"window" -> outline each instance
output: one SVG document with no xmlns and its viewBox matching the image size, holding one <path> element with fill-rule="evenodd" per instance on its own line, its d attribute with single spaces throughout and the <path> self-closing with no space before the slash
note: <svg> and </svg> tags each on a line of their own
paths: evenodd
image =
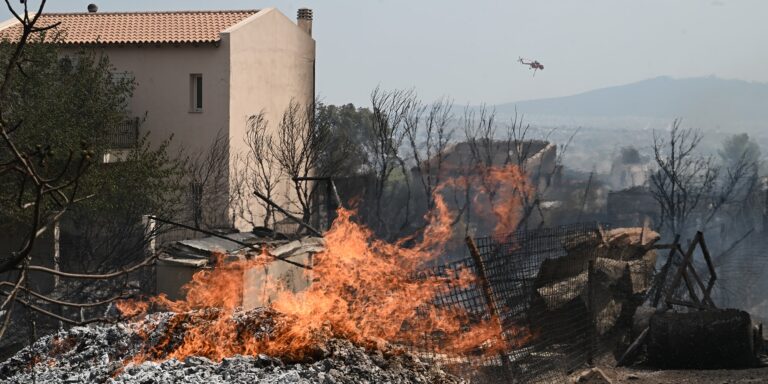
<svg viewBox="0 0 768 384">
<path fill-rule="evenodd" d="M 190 74 L 190 112 L 202 112 L 203 106 L 203 83 L 202 74 Z"/>
</svg>

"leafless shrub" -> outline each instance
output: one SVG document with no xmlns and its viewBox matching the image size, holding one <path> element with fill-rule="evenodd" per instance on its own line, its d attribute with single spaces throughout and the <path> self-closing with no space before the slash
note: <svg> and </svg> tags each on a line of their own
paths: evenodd
<svg viewBox="0 0 768 384">
<path fill-rule="evenodd" d="M 434 193 L 441 181 L 445 160 L 446 150 L 452 138 L 454 130 L 451 125 L 453 118 L 452 112 L 453 104 L 451 100 L 444 98 L 429 105 L 418 104 L 406 117 L 405 132 L 415 165 L 414 170 L 427 201 L 427 211 L 431 211 L 434 207 Z"/>
<path fill-rule="evenodd" d="M 701 132 L 690 128 L 681 128 L 681 121 L 675 119 L 666 139 L 654 132 L 654 159 L 658 168 L 651 176 L 652 192 L 661 209 L 661 226 L 669 230 L 670 234 L 680 234 L 689 227 L 692 214 L 704 204 L 715 190 L 715 184 L 718 177 L 719 170 L 710 157 L 699 156 L 695 151 L 702 138 Z"/>
<path fill-rule="evenodd" d="M 318 192 L 318 183 L 310 179 L 318 177 L 336 177 L 345 159 L 339 156 L 330 156 L 331 149 L 339 144 L 334 142 L 332 127 L 332 123 L 324 114 L 319 114 L 317 107 L 318 103 L 315 99 L 311 104 L 302 105 L 297 102 L 292 101 L 284 112 L 278 125 L 276 134 L 272 139 L 271 156 L 279 167 L 282 174 L 289 181 L 292 191 L 286 194 L 292 205 L 299 213 L 304 222 L 309 223 L 316 211 Z"/>
<path fill-rule="evenodd" d="M 187 176 L 189 180 L 189 200 L 192 222 L 196 228 L 206 229 L 224 225 L 227 221 L 226 208 L 230 206 L 229 197 L 227 193 L 229 170 L 229 137 L 222 128 L 207 149 L 194 155 L 188 162 Z"/>
<path fill-rule="evenodd" d="M 247 150 L 238 160 L 239 166 L 234 175 L 235 179 L 233 190 L 236 195 L 234 206 L 239 217 L 254 226 L 274 227 L 275 221 L 274 207 L 260 200 L 256 201 L 264 213 L 254 211 L 252 206 L 249 202 L 253 200 L 253 191 L 257 191 L 270 199 L 274 199 L 279 191 L 279 184 L 283 177 L 282 169 L 278 164 L 273 151 L 274 143 L 273 137 L 269 131 L 269 124 L 263 111 L 259 113 L 250 117 L 249 116 L 245 139 Z"/>
</svg>

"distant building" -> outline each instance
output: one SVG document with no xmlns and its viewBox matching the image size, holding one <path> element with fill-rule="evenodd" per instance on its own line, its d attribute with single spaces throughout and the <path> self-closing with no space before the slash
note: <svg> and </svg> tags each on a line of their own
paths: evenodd
<svg viewBox="0 0 768 384">
<path fill-rule="evenodd" d="M 631 164 L 613 163 L 611 169 L 609 179 L 610 185 L 615 189 L 620 189 L 636 187 L 645 185 L 648 181 L 649 168 L 647 164 Z"/>
<path fill-rule="evenodd" d="M 559 175 L 559 168 L 557 164 L 557 146 L 547 141 L 541 140 L 530 140 L 509 142 L 502 140 L 495 140 L 489 143 L 478 142 L 474 149 L 472 144 L 466 141 L 449 145 L 443 152 L 441 168 L 443 173 L 448 176 L 460 176 L 468 168 L 474 167 L 476 163 L 473 153 L 476 149 L 485 163 L 495 166 L 503 166 L 509 164 L 518 165 L 530 178 L 534 185 L 540 188 L 544 188 L 554 181 Z M 433 169 L 438 168 L 438 159 L 434 158 L 428 160 L 429 166 Z M 421 169 L 427 169 L 423 165 Z"/>
<path fill-rule="evenodd" d="M 613 225 L 618 226 L 644 226 L 646 224 L 652 228 L 656 228 L 660 221 L 660 209 L 658 204 L 649 188 L 645 187 L 633 187 L 627 189 L 608 193 L 607 204 L 607 221 Z"/>
<path fill-rule="evenodd" d="M 135 144 L 138 137 L 148 131 L 151 142 L 159 142 L 174 134 L 174 144 L 192 153 L 205 151 L 220 132 L 229 138 L 229 178 L 235 165 L 235 156 L 245 150 L 244 136 L 248 117 L 263 110 L 274 127 L 291 101 L 306 105 L 313 101 L 315 89 L 315 42 L 311 35 L 312 25 L 312 10 L 300 9 L 296 24 L 274 8 L 256 10 L 102 13 L 94 11 L 79 13 L 46 13 L 39 18 L 38 25 L 45 26 L 57 23 L 65 53 L 85 46 L 107 54 L 117 74 L 134 77 L 137 85 L 130 103 L 130 114 L 147 119 L 140 127 L 133 120 L 115 129 L 114 148 L 105 158 L 106 162 L 119 160 L 122 149 Z M 0 38 L 13 39 L 20 35 L 20 24 L 14 19 L 0 25 Z M 223 226 L 233 226 L 233 216 L 221 206 L 209 208 L 215 210 Z M 230 187 L 226 184 L 223 199 L 227 199 Z"/>
<path fill-rule="evenodd" d="M 519 167 L 528 178 L 535 190 L 542 193 L 548 190 L 551 185 L 557 184 L 561 176 L 561 168 L 557 163 L 557 146 L 547 141 L 541 140 L 533 140 L 513 141 L 499 140 L 487 141 L 479 140 L 475 143 L 461 142 L 448 145 L 439 158 L 435 156 L 422 162 L 420 167 L 415 167 L 410 171 L 416 181 L 421 177 L 419 173 L 429 171 L 431 175 L 436 175 L 439 167 L 440 179 L 444 181 L 450 178 L 460 178 L 478 173 L 477 164 L 485 166 L 502 167 L 513 165 Z M 470 233 L 489 234 L 496 222 L 480 215 L 462 215 L 461 219 L 466 221 L 466 227 Z M 531 211 L 526 219 L 531 222 L 540 222 L 542 209 Z M 463 209 L 458 202 L 447 199 L 446 203 L 449 208 L 457 212 Z M 491 207 L 481 208 L 487 201 L 478 201 L 472 197 L 472 205 L 477 209 L 488 209 Z M 557 203 L 547 203 L 545 211 L 557 206 Z M 506 197 L 497 196 L 494 204 Z M 455 226 L 457 231 L 464 226 Z"/>
</svg>

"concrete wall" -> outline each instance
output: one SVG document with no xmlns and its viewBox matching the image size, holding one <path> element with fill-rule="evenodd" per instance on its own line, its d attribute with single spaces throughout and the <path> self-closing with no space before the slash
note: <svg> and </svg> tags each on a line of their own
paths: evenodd
<svg viewBox="0 0 768 384">
<path fill-rule="evenodd" d="M 295 22 L 276 10 L 271 8 L 263 10 L 222 33 L 222 41 L 226 42 L 231 52 L 230 71 L 229 129 L 231 141 L 230 162 L 234 165 L 234 157 L 245 152 L 247 148 L 244 142 L 248 116 L 264 111 L 273 133 L 276 132 L 280 118 L 292 100 L 304 105 L 312 102 L 314 98 L 314 79 L 315 43 L 309 34 L 297 26 Z M 262 212 L 255 199 L 248 203 L 258 212 Z M 238 222 L 237 227 L 242 230 L 252 229 L 244 222 Z M 286 180 L 283 187 L 287 188 Z"/>
<path fill-rule="evenodd" d="M 182 148 L 189 155 L 194 155 L 209 148 L 220 131 L 230 137 L 230 173 L 236 165 L 235 157 L 246 150 L 244 141 L 247 117 L 265 110 L 273 131 L 292 99 L 305 105 L 314 99 L 314 75 L 315 41 L 293 21 L 275 9 L 263 10 L 222 32 L 220 42 L 216 44 L 106 45 L 99 49 L 110 57 L 116 72 L 126 72 L 135 78 L 137 85 L 130 103 L 130 113 L 141 118 L 146 114 L 146 120 L 140 129 L 141 134 L 148 132 L 151 143 L 159 143 L 173 135 L 171 154 Z M 203 74 L 203 112 L 193 112 L 190 103 L 190 74 Z M 238 229 L 251 230 L 245 223 L 238 223 Z M 225 222 L 231 220 L 231 213 L 223 213 Z M 258 207 L 255 201 L 250 201 L 251 206 Z"/>
<path fill-rule="evenodd" d="M 155 145 L 173 136 L 169 150 L 171 156 L 176 156 L 182 148 L 185 156 L 197 156 L 210 147 L 218 134 L 228 135 L 229 123 L 230 80 L 229 71 L 229 51 L 225 40 L 221 44 L 139 45 L 110 45 L 103 48 L 117 72 L 126 72 L 135 78 L 136 86 L 129 108 L 132 116 L 147 117 L 140 129 L 140 136 L 148 132 L 150 142 Z M 208 191 L 209 207 L 202 207 L 208 223 L 225 228 L 231 225 L 228 212 L 224 207 L 228 198 L 225 190 L 221 193 Z M 201 111 L 193 111 L 191 103 L 191 74 L 201 74 L 203 82 L 203 107 Z M 190 218 L 184 220 L 191 220 L 193 210 L 191 199 L 188 205 Z M 222 185 L 228 185 L 228 180 L 223 180 Z M 228 163 L 221 166 L 228 167 Z"/>
<path fill-rule="evenodd" d="M 223 40 L 220 45 L 209 44 L 191 45 L 111 45 L 103 47 L 102 51 L 108 55 L 117 72 L 126 71 L 135 78 L 137 85 L 130 103 L 130 111 L 133 116 L 143 117 L 146 113 L 146 120 L 141 127 L 141 133 L 150 132 L 150 140 L 156 144 L 174 134 L 172 150 L 183 147 L 191 153 L 205 149 L 211 144 L 219 130 L 227 130 L 229 126 L 229 57 L 227 44 Z M 203 74 L 203 112 L 192 112 L 190 108 L 190 74 Z"/>
</svg>

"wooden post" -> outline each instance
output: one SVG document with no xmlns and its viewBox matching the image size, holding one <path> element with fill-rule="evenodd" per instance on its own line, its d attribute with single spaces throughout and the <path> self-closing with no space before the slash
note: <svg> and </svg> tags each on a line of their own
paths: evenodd
<svg viewBox="0 0 768 384">
<path fill-rule="evenodd" d="M 697 244 L 700 238 L 700 231 L 689 245 L 688 249 L 683 256 L 683 260 L 681 265 L 678 269 L 674 277 L 673 282 L 669 290 L 666 295 L 667 308 L 671 309 L 673 305 L 669 303 L 669 300 L 673 298 L 675 291 L 679 285 L 687 268 L 690 263 Z"/>
<path fill-rule="evenodd" d="M 712 261 L 710 253 L 707 246 L 702 232 L 698 232 L 697 234 L 700 240 L 699 243 L 709 271 L 710 275 L 710 279 L 703 295 L 705 300 L 709 300 L 712 307 L 714 307 L 714 302 L 710 299 L 711 291 L 717 279 L 717 274 Z"/>
<path fill-rule="evenodd" d="M 645 327 L 641 333 L 633 342 L 622 355 L 617 361 L 616 365 L 620 367 L 625 366 L 630 364 L 634 361 L 637 356 L 641 346 L 645 343 L 648 336 L 649 331 L 649 327 Z"/>
<path fill-rule="evenodd" d="M 593 365 L 595 355 L 597 351 L 596 344 L 597 340 L 596 317 L 597 315 L 595 305 L 595 260 L 589 260 L 588 265 L 587 288 L 588 311 L 590 318 L 589 342 L 587 362 L 589 365 Z"/>
<path fill-rule="evenodd" d="M 680 235 L 676 235 L 670 249 L 667 260 L 665 264 L 662 268 L 661 275 L 656 281 L 657 285 L 653 288 L 655 289 L 652 305 L 656 309 L 660 301 L 669 272 L 670 267 L 671 268 L 675 253 L 678 251 Z"/>
<path fill-rule="evenodd" d="M 484 263 L 474 240 L 471 236 L 467 236 L 466 241 L 473 259 L 477 268 L 477 275 L 479 282 L 480 280 L 482 290 L 491 314 L 498 318 L 498 309 L 495 302 L 490 285 L 488 281 Z"/>
<path fill-rule="evenodd" d="M 500 331 L 500 337 L 504 342 L 504 330 L 500 315 L 495 300 L 494 300 L 491 287 L 487 277 L 485 266 L 478 248 L 474 240 L 471 236 L 467 236 L 465 240 L 476 266 L 477 277 L 479 281 L 491 315 L 497 319 Z M 504 352 L 500 352 L 499 355 L 502 365 L 508 373 L 512 373 L 511 364 Z"/>
</svg>

